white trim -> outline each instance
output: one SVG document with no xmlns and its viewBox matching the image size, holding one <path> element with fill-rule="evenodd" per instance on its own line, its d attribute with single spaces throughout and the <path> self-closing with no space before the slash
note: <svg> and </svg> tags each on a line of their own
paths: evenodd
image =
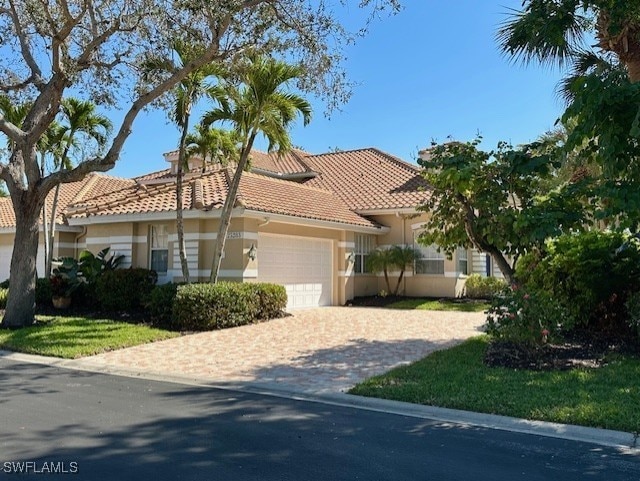
<svg viewBox="0 0 640 481">
<path fill-rule="evenodd" d="M 278 214 L 267 213 L 260 211 L 255 211 L 245 210 L 245 217 L 250 218 L 256 218 L 264 221 L 265 214 L 267 214 L 271 222 L 278 222 L 287 224 L 302 225 L 354 232 L 382 235 L 389 232 L 390 228 L 386 226 L 376 227 L 372 227 L 362 226 L 334 221 L 328 221 Z"/>
<path fill-rule="evenodd" d="M 361 215 L 377 215 L 394 214 L 392 215 L 399 214 L 411 214 L 422 213 L 413 208 L 388 208 L 386 209 L 355 209 L 354 212 Z"/>
<path fill-rule="evenodd" d="M 221 269 L 219 272 L 219 277 L 234 278 L 253 278 L 257 277 L 257 270 L 253 269 L 242 270 L 240 269 Z M 190 276 L 207 278 L 210 277 L 211 269 L 190 269 Z M 182 273 L 181 269 L 169 269 L 166 276 L 173 277 L 182 277 Z"/>
<path fill-rule="evenodd" d="M 391 278 L 396 278 L 400 276 L 400 271 L 389 271 L 387 275 Z M 412 277 L 414 276 L 414 273 L 410 270 L 408 269 L 404 271 L 404 273 L 403 278 Z M 378 273 L 374 276 L 381 278 L 384 277 L 384 273 Z M 372 273 L 368 275 L 373 275 L 375 274 L 372 274 Z"/>
<path fill-rule="evenodd" d="M 76 248 L 76 244 L 72 242 L 56 242 L 58 241 L 54 242 L 54 248 L 58 248 L 58 249 L 62 248 L 69 249 L 74 249 Z"/>
<path fill-rule="evenodd" d="M 355 242 L 348 241 L 348 242 L 343 241 L 339 241 L 338 243 L 338 247 L 341 248 L 350 249 L 354 249 L 355 247 Z"/>
<path fill-rule="evenodd" d="M 88 217 L 74 218 L 68 218 L 69 225 L 80 226 L 84 225 L 140 222 L 175 221 L 176 217 L 175 211 L 164 211 L 160 212 L 125 214 L 120 214 L 98 215 Z M 204 219 L 219 218 L 221 214 L 221 209 L 214 209 L 209 211 L 193 210 L 184 211 L 183 216 L 186 219 Z M 232 212 L 232 217 L 238 218 L 243 216 L 245 208 L 234 208 Z"/>
<path fill-rule="evenodd" d="M 460 272 L 456 271 L 445 271 L 444 276 L 444 277 L 451 278 L 457 278 L 462 276 L 462 274 Z"/>
<path fill-rule="evenodd" d="M 217 233 L 209 232 L 191 232 L 183 234 L 185 241 L 217 240 Z M 227 234 L 240 234 L 240 237 L 227 237 L 227 240 L 239 240 L 243 239 L 250 240 L 257 240 L 258 236 L 256 232 L 238 231 L 231 231 Z M 170 234 L 168 241 L 171 242 L 177 242 L 178 238 L 177 234 Z"/>
<path fill-rule="evenodd" d="M 411 224 L 412 231 L 413 230 L 418 230 L 423 229 L 427 221 L 423 221 L 423 222 Z"/>
<path fill-rule="evenodd" d="M 141 243 L 146 244 L 148 241 L 148 237 L 146 236 L 133 236 L 132 239 L 132 243 Z"/>
<path fill-rule="evenodd" d="M 129 245 L 133 243 L 133 236 L 111 236 L 107 237 L 86 237 L 86 244 L 127 244 Z"/>
</svg>

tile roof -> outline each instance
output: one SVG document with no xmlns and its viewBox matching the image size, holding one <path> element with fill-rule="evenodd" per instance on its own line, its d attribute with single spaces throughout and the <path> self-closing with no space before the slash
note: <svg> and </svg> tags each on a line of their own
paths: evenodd
<svg viewBox="0 0 640 481">
<path fill-rule="evenodd" d="M 309 167 L 321 175 L 307 181 L 305 185 L 320 187 L 333 191 L 352 209 L 360 211 L 383 209 L 412 208 L 423 202 L 429 194 L 428 184 L 420 175 L 420 168 L 373 148 L 307 156 L 305 160 Z"/>
<path fill-rule="evenodd" d="M 262 152 L 254 149 L 251 154 L 251 164 L 253 168 L 264 170 L 276 173 L 287 174 L 310 172 L 311 170 L 305 160 L 310 154 L 304 151 L 297 149 L 293 149 L 289 152 L 282 155 L 274 152 L 270 153 Z"/>
<path fill-rule="evenodd" d="M 378 227 L 377 224 L 355 213 L 330 191 L 247 172 L 242 176 L 238 197 L 247 209 L 267 213 L 287 215 L 303 218 L 336 222 L 369 227 Z M 176 210 L 175 185 L 172 181 L 164 184 L 136 185 L 92 199 L 86 199 L 71 206 L 68 211 L 68 215 L 75 218 L 94 216 L 159 212 L 167 212 Z M 229 178 L 233 174 L 231 169 L 220 169 L 195 176 L 184 183 L 183 204 L 185 210 L 196 209 L 210 210 L 222 208 L 228 189 Z"/>
<path fill-rule="evenodd" d="M 95 197 L 103 195 L 130 185 L 135 184 L 135 180 L 115 177 L 99 173 L 90 173 L 83 180 L 71 183 L 61 184 L 58 199 L 58 207 L 56 213 L 56 222 L 59 224 L 64 223 L 63 215 L 69 204 L 78 202 L 85 198 Z M 8 228 L 15 227 L 16 223 L 15 215 L 10 198 L 0 199 L 0 227 Z M 47 220 L 49 223 L 55 194 L 55 188 L 48 195 L 45 202 L 47 209 Z"/>
</svg>

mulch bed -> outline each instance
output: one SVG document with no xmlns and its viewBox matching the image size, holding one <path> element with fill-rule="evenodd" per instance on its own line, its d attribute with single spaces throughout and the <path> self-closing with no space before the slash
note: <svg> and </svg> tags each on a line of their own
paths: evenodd
<svg viewBox="0 0 640 481">
<path fill-rule="evenodd" d="M 384 307 L 399 301 L 413 299 L 412 297 L 388 295 L 384 297 L 376 295 L 377 296 L 371 296 L 357 297 L 352 300 L 348 301 L 347 306 L 374 307 Z M 484 302 L 483 300 L 460 298 L 430 298 L 420 297 L 420 299 L 436 301 L 440 300 L 449 303 L 467 303 Z"/>
<path fill-rule="evenodd" d="M 506 341 L 495 341 L 491 343 L 486 352 L 484 360 L 485 364 L 492 367 L 503 367 L 515 369 L 542 370 L 567 370 L 580 367 L 585 368 L 597 368 L 606 364 L 607 355 L 614 353 L 627 354 L 640 356 L 640 347 L 635 343 L 619 340 L 595 339 L 581 338 L 577 336 L 571 336 L 563 342 L 556 344 L 548 344 L 538 347 L 530 347 Z"/>
</svg>

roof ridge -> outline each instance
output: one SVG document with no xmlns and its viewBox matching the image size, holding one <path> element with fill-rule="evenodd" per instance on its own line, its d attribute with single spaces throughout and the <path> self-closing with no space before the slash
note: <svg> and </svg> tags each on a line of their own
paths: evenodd
<svg viewBox="0 0 640 481">
<path fill-rule="evenodd" d="M 253 171 L 243 172 L 243 175 L 248 174 L 252 176 L 257 177 L 271 181 L 283 183 L 290 186 L 299 187 L 310 190 L 323 192 L 324 193 L 334 193 L 332 190 L 320 187 L 312 186 L 308 185 L 304 183 L 294 182 L 290 180 L 278 178 L 270 176 L 252 172 Z"/>
<path fill-rule="evenodd" d="M 364 148 L 352 149 L 347 150 L 343 150 L 331 152 L 326 152 L 318 154 L 310 154 L 309 157 L 311 158 L 327 156 L 333 155 L 337 155 L 350 153 L 359 152 L 370 150 L 376 150 L 373 148 L 368 147 Z"/>
<path fill-rule="evenodd" d="M 98 176 L 96 175 L 90 175 L 94 173 L 91 173 L 82 180 L 88 179 L 86 183 L 82 186 L 73 198 L 69 201 L 67 205 L 70 205 L 80 200 L 91 188 L 97 182 Z"/>
<path fill-rule="evenodd" d="M 367 149 L 374 151 L 392 161 L 399 165 L 401 167 L 407 168 L 420 174 L 420 169 L 417 165 L 415 166 L 407 162 L 400 158 L 388 153 L 381 150 L 375 147 L 371 147 Z"/>
</svg>

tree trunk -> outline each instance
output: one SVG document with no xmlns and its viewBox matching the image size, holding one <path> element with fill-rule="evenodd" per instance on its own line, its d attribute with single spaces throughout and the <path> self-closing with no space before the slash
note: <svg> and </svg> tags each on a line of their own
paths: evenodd
<svg viewBox="0 0 640 481">
<path fill-rule="evenodd" d="M 405 270 L 403 268 L 400 272 L 394 293 L 393 292 L 394 296 L 397 296 L 399 291 L 400 286 L 404 275 Z"/>
<path fill-rule="evenodd" d="M 186 113 L 183 123 L 179 149 L 179 156 L 177 168 L 176 183 L 176 212 L 177 238 L 179 254 L 183 279 L 184 282 L 189 283 L 190 279 L 189 269 L 186 254 L 186 249 L 184 235 L 183 206 L 182 198 L 183 194 L 183 184 L 185 157 L 185 145 L 189 122 L 189 115 Z"/>
<path fill-rule="evenodd" d="M 48 236 L 49 236 L 47 241 L 50 247 L 49 250 L 49 258 L 46 264 L 45 269 L 44 277 L 50 276 L 52 271 L 53 252 L 53 248 L 55 241 L 55 230 L 57 211 L 58 203 L 59 199 L 60 183 L 56 186 L 52 205 L 52 209 L 49 229 Z"/>
<path fill-rule="evenodd" d="M 391 294 L 392 292 L 388 274 L 387 268 L 386 266 L 383 270 L 383 272 L 387 289 L 388 293 Z"/>
<path fill-rule="evenodd" d="M 39 238 L 39 216 L 42 203 L 32 192 L 11 195 L 20 195 L 22 199 L 12 199 L 16 217 L 16 230 L 10 270 L 10 287 L 5 315 L 2 321 L 2 327 L 11 328 L 23 327 L 33 324 L 35 319 L 36 258 Z"/>
<path fill-rule="evenodd" d="M 257 133 L 252 133 L 246 145 L 243 149 L 235 172 L 228 190 L 227 196 L 221 212 L 220 223 L 217 235 L 210 278 L 210 283 L 217 283 L 221 264 L 222 256 L 226 242 L 226 238 L 231 219 L 232 211 L 235 205 L 236 198 L 242 174 L 247 165 L 253 143 Z"/>
</svg>

